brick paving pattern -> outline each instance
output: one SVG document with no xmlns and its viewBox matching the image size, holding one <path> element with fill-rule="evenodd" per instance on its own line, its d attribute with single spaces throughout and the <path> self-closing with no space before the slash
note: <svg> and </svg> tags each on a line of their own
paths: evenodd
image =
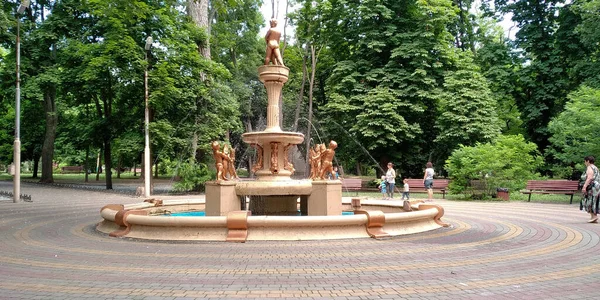
<svg viewBox="0 0 600 300">
<path fill-rule="evenodd" d="M 319 241 L 253 241 L 243 244 L 219 242 L 158 242 L 113 238 L 95 231 L 93 226 L 101 220 L 98 210 L 106 204 L 140 202 L 138 198 L 123 194 L 53 187 L 24 183 L 22 192 L 32 195 L 33 203 L 0 201 L 0 299 L 342 299 L 600 299 L 598 284 L 600 275 L 600 224 L 586 224 L 588 215 L 579 211 L 579 205 L 512 202 L 453 202 L 437 200 L 445 209 L 444 220 L 453 226 L 429 232 L 380 240 L 362 239 Z M 0 182 L 0 190 L 12 191 L 12 182 Z"/>
</svg>

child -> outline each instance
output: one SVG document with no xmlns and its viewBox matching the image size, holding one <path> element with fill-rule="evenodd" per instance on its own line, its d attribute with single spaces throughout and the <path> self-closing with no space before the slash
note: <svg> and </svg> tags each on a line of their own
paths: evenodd
<svg viewBox="0 0 600 300">
<path fill-rule="evenodd" d="M 405 179 L 403 181 L 403 187 L 402 200 L 405 200 L 405 196 L 407 201 L 408 199 L 409 201 L 409 186 L 408 181 L 409 180 Z"/>
<path fill-rule="evenodd" d="M 386 178 L 385 176 L 381 176 L 381 181 L 379 187 L 378 187 L 383 196 L 383 200 L 384 200 L 388 199 L 386 197 L 387 191 Z"/>
</svg>

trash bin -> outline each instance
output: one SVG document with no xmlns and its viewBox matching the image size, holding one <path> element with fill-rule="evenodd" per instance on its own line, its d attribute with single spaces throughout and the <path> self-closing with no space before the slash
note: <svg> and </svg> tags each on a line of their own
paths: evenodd
<svg viewBox="0 0 600 300">
<path fill-rule="evenodd" d="M 507 201 L 509 201 L 509 189 L 507 188 L 497 188 L 497 198 Z"/>
</svg>

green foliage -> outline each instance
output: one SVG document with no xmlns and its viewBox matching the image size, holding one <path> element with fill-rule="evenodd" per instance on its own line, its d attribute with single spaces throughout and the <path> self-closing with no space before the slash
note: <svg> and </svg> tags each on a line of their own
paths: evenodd
<svg viewBox="0 0 600 300">
<path fill-rule="evenodd" d="M 189 161 L 178 164 L 176 169 L 174 175 L 180 177 L 180 181 L 176 182 L 173 186 L 173 190 L 179 192 L 203 192 L 205 188 L 204 183 L 216 177 L 215 171 L 210 171 L 206 164 L 201 163 L 197 163 L 190 159 Z"/>
<path fill-rule="evenodd" d="M 565 106 L 565 110 L 550 122 L 549 129 L 552 135 L 550 138 L 551 147 L 550 152 L 555 159 L 568 166 L 572 163 L 578 163 L 582 162 L 583 158 L 588 155 L 600 156 L 600 118 L 598 114 L 600 110 L 600 89 L 592 88 L 587 86 L 583 86 L 569 95 L 569 100 Z"/>
<path fill-rule="evenodd" d="M 517 190 L 526 186 L 526 180 L 537 178 L 536 170 L 542 163 L 542 159 L 538 152 L 535 144 L 528 142 L 521 136 L 506 136 L 502 135 L 493 141 L 486 143 L 478 143 L 474 146 L 462 146 L 453 152 L 446 162 L 446 168 L 452 181 L 449 186 L 450 192 L 472 195 L 481 194 L 485 198 L 492 196 L 498 187 L 508 188 L 512 190 Z"/>
<path fill-rule="evenodd" d="M 451 150 L 457 148 L 459 144 L 466 145 L 473 145 L 477 142 L 489 141 L 496 137 L 500 132 L 496 109 L 495 101 L 492 97 L 485 78 L 470 64 L 467 56 L 462 61 L 466 62 L 466 66 L 456 71 L 450 72 L 445 76 L 443 94 L 438 107 L 438 117 L 436 125 L 440 131 L 435 141 Z"/>
</svg>

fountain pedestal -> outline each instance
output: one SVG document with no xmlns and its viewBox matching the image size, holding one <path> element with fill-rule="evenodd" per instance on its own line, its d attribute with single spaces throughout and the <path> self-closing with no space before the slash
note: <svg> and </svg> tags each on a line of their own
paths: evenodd
<svg viewBox="0 0 600 300">
<path fill-rule="evenodd" d="M 213 181 L 205 183 L 206 193 L 206 199 L 212 199 L 205 202 L 205 214 L 208 216 L 222 216 L 227 215 L 228 212 L 240 210 L 241 203 L 236 194 L 235 190 L 236 182 L 230 181 Z"/>
</svg>

